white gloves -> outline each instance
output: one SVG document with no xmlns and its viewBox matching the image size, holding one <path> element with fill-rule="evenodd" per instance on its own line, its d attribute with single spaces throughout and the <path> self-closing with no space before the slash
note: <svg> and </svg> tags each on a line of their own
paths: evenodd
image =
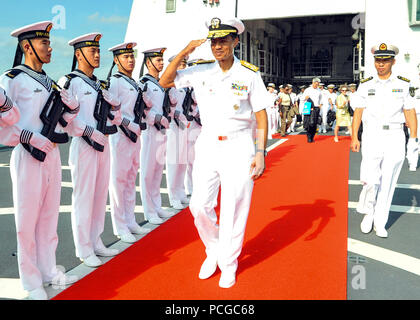
<svg viewBox="0 0 420 320">
<path fill-rule="evenodd" d="M 102 92 L 104 98 L 110 105 L 115 106 L 115 107 L 120 105 L 120 102 L 118 98 L 113 96 L 108 90 L 103 89 Z"/>
<path fill-rule="evenodd" d="M 64 104 L 68 106 L 71 110 L 74 110 L 78 108 L 79 107 L 79 103 L 76 97 L 70 94 L 70 92 L 66 89 L 62 89 L 60 93 L 61 98 Z"/>
<path fill-rule="evenodd" d="M 31 137 L 29 141 L 29 144 L 38 149 L 46 153 L 50 152 L 54 147 L 53 143 L 47 138 L 42 135 L 42 134 L 35 132 L 33 132 Z"/>
<path fill-rule="evenodd" d="M 130 131 L 134 132 L 137 136 L 140 136 L 141 132 L 141 129 L 139 125 L 135 123 L 130 121 L 127 127 Z"/>
<path fill-rule="evenodd" d="M 168 129 L 169 127 L 169 122 L 167 118 L 161 115 L 156 115 L 155 120 L 156 118 L 156 122 L 159 122 L 164 128 Z"/>
<path fill-rule="evenodd" d="M 107 141 L 107 137 L 99 131 L 95 129 L 94 129 L 91 135 L 91 139 L 97 143 L 101 145 L 105 145 L 106 141 Z"/>
<path fill-rule="evenodd" d="M 188 123 L 188 121 L 184 114 L 180 112 L 177 109 L 174 114 L 174 118 L 178 120 L 179 123 L 182 123 L 181 127 L 180 125 L 181 129 L 183 124 L 183 129 L 184 128 L 187 127 Z"/>
<path fill-rule="evenodd" d="M 143 92 L 142 97 L 143 97 L 143 101 L 144 101 L 148 109 L 152 108 L 153 104 L 153 100 L 151 94 L 149 90 L 145 91 L 147 92 Z"/>
<path fill-rule="evenodd" d="M 117 125 L 117 126 L 121 125 L 122 121 L 121 111 L 119 110 L 116 111 L 111 113 L 114 117 L 114 119 L 110 121 L 113 125 Z"/>
</svg>

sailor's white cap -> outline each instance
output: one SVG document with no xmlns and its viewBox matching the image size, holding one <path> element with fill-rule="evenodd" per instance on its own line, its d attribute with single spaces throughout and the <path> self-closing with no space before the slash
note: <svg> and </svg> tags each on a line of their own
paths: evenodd
<svg viewBox="0 0 420 320">
<path fill-rule="evenodd" d="M 19 41 L 26 40 L 24 39 L 43 38 L 49 38 L 50 32 L 54 24 L 50 21 L 44 21 L 22 27 L 11 32 L 11 36 L 16 37 L 17 37 Z"/>
<path fill-rule="evenodd" d="M 80 36 L 69 41 L 68 44 L 76 49 L 84 47 L 88 47 L 93 46 L 99 47 L 99 42 L 102 37 L 102 34 L 97 32 L 93 32 L 95 33 L 91 33 Z"/>
<path fill-rule="evenodd" d="M 118 55 L 126 53 L 133 53 L 134 51 L 134 49 L 133 48 L 137 46 L 137 43 L 135 42 L 125 42 L 112 47 L 112 48 L 107 49 L 112 52 L 113 52 L 114 55 Z"/>
</svg>

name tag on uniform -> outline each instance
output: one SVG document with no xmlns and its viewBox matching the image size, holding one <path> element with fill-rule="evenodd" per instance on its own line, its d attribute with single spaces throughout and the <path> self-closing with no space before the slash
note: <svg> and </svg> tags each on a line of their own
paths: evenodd
<svg viewBox="0 0 420 320">
<path fill-rule="evenodd" d="M 374 96 L 376 92 L 375 89 L 369 89 L 368 92 L 368 96 Z"/>
</svg>

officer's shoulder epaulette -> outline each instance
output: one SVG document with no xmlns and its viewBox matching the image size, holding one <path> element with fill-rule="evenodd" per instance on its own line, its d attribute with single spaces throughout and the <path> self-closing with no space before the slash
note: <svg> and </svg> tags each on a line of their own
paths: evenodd
<svg viewBox="0 0 420 320">
<path fill-rule="evenodd" d="M 216 61 L 214 60 L 200 60 L 194 63 L 197 64 L 206 64 L 213 63 Z"/>
<path fill-rule="evenodd" d="M 360 83 L 364 83 L 373 79 L 373 76 L 372 76 L 368 78 L 366 78 L 361 80 Z"/>
<path fill-rule="evenodd" d="M 10 78 L 13 79 L 22 72 L 22 70 L 13 68 L 14 69 L 11 69 L 5 72 L 5 75 Z"/>
<path fill-rule="evenodd" d="M 406 78 L 401 76 L 397 76 L 397 78 L 403 81 L 408 82 L 412 82 L 410 80 Z"/>
<path fill-rule="evenodd" d="M 241 65 L 255 72 L 256 72 L 260 69 L 258 67 L 244 60 L 241 60 Z"/>
</svg>

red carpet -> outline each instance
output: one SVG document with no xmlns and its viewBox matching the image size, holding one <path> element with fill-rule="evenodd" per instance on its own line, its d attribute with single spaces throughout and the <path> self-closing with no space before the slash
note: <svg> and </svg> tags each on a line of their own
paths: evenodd
<svg viewBox="0 0 420 320">
<path fill-rule="evenodd" d="M 349 143 L 349 137 L 341 137 L 340 143 L 334 143 L 332 136 L 315 136 L 315 143 L 306 144 L 306 136 L 287 136 L 289 140 L 270 152 L 267 158 L 267 168 L 265 174 L 255 185 L 243 250 L 240 257 L 236 285 L 229 289 L 218 288 L 220 270 L 208 280 L 198 280 L 198 271 L 205 257 L 204 248 L 195 229 L 192 217 L 187 208 L 113 259 L 58 295 L 54 299 L 118 299 L 171 300 L 268 299 L 346 299 L 347 221 Z"/>
</svg>

